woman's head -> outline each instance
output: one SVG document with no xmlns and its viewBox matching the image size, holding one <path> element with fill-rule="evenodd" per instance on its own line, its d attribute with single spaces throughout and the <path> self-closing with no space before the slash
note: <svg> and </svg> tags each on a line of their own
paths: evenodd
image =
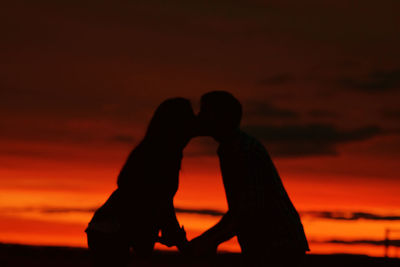
<svg viewBox="0 0 400 267">
<path fill-rule="evenodd" d="M 195 120 L 195 116 L 190 101 L 184 98 L 171 98 L 161 103 L 155 112 L 148 127 L 145 139 L 149 141 L 167 145 L 172 145 L 185 146 L 190 139 L 194 136 Z"/>
</svg>

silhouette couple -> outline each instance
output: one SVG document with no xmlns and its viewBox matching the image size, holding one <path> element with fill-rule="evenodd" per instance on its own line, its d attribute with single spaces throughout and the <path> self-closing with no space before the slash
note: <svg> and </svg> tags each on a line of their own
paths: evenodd
<svg viewBox="0 0 400 267">
<path fill-rule="evenodd" d="M 117 188 L 108 199 L 95 213 L 86 230 L 89 248 L 97 266 L 124 266 L 129 262 L 130 249 L 138 258 L 146 258 L 151 255 L 155 243 L 159 242 L 170 247 L 175 245 L 183 254 L 196 257 L 203 257 L 216 254 L 218 245 L 236 235 L 247 265 L 262 266 L 295 266 L 300 264 L 309 248 L 299 216 L 288 196 L 275 167 L 263 145 L 255 139 L 240 130 L 242 107 L 239 101 L 230 93 L 223 91 L 213 91 L 202 96 L 199 115 L 194 114 L 190 101 L 183 98 L 175 98 L 167 100 L 158 107 L 151 120 L 144 138 L 130 154 L 118 177 Z M 198 237 L 188 242 L 184 228 L 180 226 L 174 210 L 173 199 L 178 188 L 180 167 L 184 148 L 192 138 L 198 136 L 212 136 L 219 144 L 218 153 L 228 206 L 228 211 L 217 224 Z"/>
</svg>

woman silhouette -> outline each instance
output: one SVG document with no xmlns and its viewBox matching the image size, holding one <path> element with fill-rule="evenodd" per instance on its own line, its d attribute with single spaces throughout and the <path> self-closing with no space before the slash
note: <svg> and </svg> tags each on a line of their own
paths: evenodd
<svg viewBox="0 0 400 267">
<path fill-rule="evenodd" d="M 88 246 L 94 257 L 95 263 L 101 266 L 125 265 L 128 261 L 130 248 L 139 256 L 149 256 L 153 250 L 156 240 L 168 246 L 177 246 L 181 251 L 187 243 L 186 234 L 177 221 L 173 204 L 173 198 L 178 188 L 178 182 L 183 150 L 193 135 L 195 116 L 189 100 L 182 98 L 174 98 L 165 101 L 157 108 L 149 125 L 145 137 L 130 154 L 118 177 L 117 188 L 108 199 L 95 213 L 86 230 L 88 241 Z M 157 236 L 161 230 L 161 237 Z"/>
</svg>

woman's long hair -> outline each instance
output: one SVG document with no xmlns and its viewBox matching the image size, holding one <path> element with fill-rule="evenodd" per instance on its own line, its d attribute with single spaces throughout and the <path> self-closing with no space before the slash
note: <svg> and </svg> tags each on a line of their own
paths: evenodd
<svg viewBox="0 0 400 267">
<path fill-rule="evenodd" d="M 176 142 L 183 142 L 187 140 L 181 140 L 189 137 L 193 131 L 194 123 L 194 118 L 195 116 L 190 101 L 184 98 L 173 98 L 162 102 L 156 110 L 148 126 L 144 141 L 149 142 L 154 142 L 158 144 L 165 142 L 165 144 L 176 144 Z"/>
<path fill-rule="evenodd" d="M 156 110 L 150 122 L 145 136 L 141 143 L 133 150 L 129 156 L 118 177 L 118 186 L 133 184 L 141 181 L 135 181 L 137 176 L 146 176 L 146 170 L 159 167 L 154 165 L 154 159 L 161 156 L 166 156 L 163 161 L 167 161 L 174 165 L 179 169 L 183 148 L 193 135 L 195 116 L 190 101 L 184 98 L 173 98 L 162 102 Z"/>
</svg>

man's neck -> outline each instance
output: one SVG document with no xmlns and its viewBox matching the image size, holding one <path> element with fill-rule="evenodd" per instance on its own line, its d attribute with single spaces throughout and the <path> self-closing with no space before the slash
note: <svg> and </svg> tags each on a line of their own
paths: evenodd
<svg viewBox="0 0 400 267">
<path fill-rule="evenodd" d="M 240 136 L 241 131 L 239 128 L 235 130 L 218 136 L 215 136 L 214 139 L 221 145 L 229 143 L 235 140 Z"/>
</svg>

